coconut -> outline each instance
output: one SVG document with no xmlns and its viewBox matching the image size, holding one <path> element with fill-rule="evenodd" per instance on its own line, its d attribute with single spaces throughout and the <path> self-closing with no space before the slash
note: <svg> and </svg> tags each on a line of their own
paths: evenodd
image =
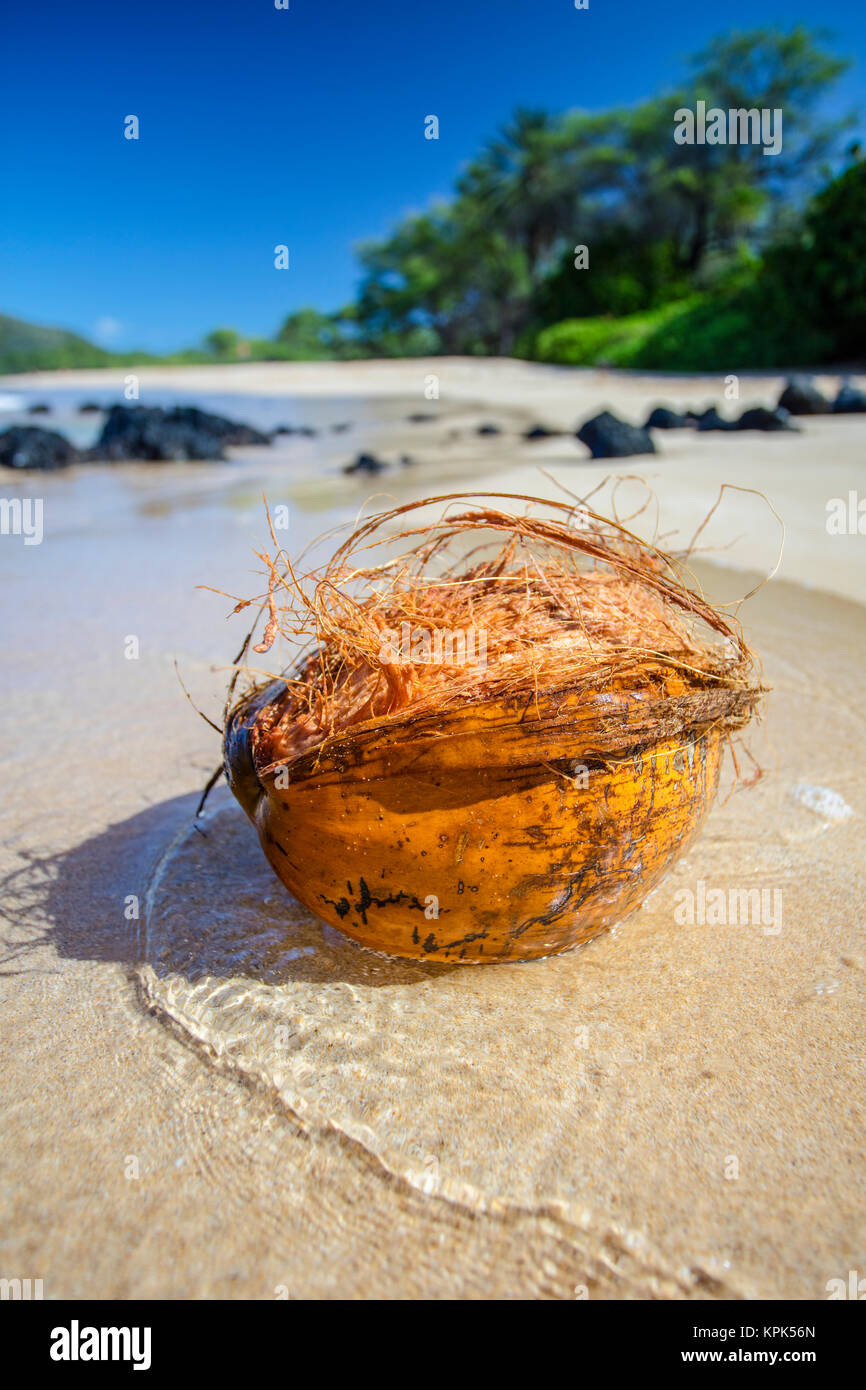
<svg viewBox="0 0 866 1390">
<path fill-rule="evenodd" d="M 362 522 L 324 565 L 304 571 L 280 550 L 262 555 L 268 574 L 265 633 L 253 650 L 264 654 L 280 634 L 307 647 L 291 671 L 232 697 L 225 724 L 225 764 L 231 788 L 256 826 L 269 861 L 289 890 L 315 914 L 369 948 L 398 956 L 465 962 L 526 959 L 568 949 L 609 928 L 635 910 L 695 835 L 716 793 L 724 749 L 755 714 L 763 692 L 739 625 L 701 596 L 682 561 L 585 507 L 522 496 L 452 494 L 398 507 Z M 432 524 L 420 510 L 446 509 Z"/>
</svg>

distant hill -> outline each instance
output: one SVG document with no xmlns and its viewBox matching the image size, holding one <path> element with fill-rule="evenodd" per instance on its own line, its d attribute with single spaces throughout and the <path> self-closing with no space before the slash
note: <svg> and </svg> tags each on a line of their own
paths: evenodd
<svg viewBox="0 0 866 1390">
<path fill-rule="evenodd" d="M 47 369 L 97 367 L 110 364 L 114 360 L 114 355 L 98 347 L 79 335 L 63 329 L 31 324 L 5 315 L 0 315 L 0 372 L 8 373 Z"/>
</svg>

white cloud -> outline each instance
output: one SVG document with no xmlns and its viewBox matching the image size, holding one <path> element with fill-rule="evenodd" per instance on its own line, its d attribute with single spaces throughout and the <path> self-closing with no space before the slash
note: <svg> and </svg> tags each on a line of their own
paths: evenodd
<svg viewBox="0 0 866 1390">
<path fill-rule="evenodd" d="M 98 339 L 107 342 L 115 340 L 123 331 L 123 324 L 111 316 L 107 315 L 99 318 L 96 322 L 93 329 L 94 336 Z"/>
</svg>

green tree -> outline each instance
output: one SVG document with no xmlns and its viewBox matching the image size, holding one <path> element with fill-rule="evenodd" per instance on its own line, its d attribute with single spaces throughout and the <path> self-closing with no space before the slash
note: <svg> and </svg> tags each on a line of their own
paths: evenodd
<svg viewBox="0 0 866 1390">
<path fill-rule="evenodd" d="M 305 307 L 291 313 L 283 323 L 275 339 L 281 350 L 280 356 L 293 360 L 326 360 L 345 355 L 347 345 L 342 332 L 342 316 L 323 313 L 311 307 Z"/>
<path fill-rule="evenodd" d="M 757 285 L 765 315 L 789 325 L 792 333 L 802 324 L 827 336 L 830 358 L 862 361 L 866 355 L 866 161 L 856 158 L 852 164 L 811 200 L 799 225 L 769 249 Z"/>
<path fill-rule="evenodd" d="M 239 345 L 241 341 L 240 336 L 237 331 L 231 328 L 224 327 L 215 329 L 206 336 L 204 343 L 205 349 L 221 360 L 234 360 L 237 355 Z"/>
<path fill-rule="evenodd" d="M 782 112 L 783 147 L 780 155 L 766 157 L 760 144 L 680 145 L 658 173 L 663 187 L 686 213 L 688 230 L 683 260 L 687 270 L 698 273 L 711 249 L 730 247 L 738 237 L 749 237 L 756 242 L 770 234 L 784 199 L 794 191 L 814 187 L 850 118 L 827 121 L 820 117 L 820 104 L 849 63 L 824 49 L 825 33 L 797 26 L 787 33 L 766 27 L 715 39 L 693 59 L 690 87 L 677 98 L 679 105 L 693 105 L 699 99 L 724 111 L 762 109 Z"/>
<path fill-rule="evenodd" d="M 453 199 L 401 221 L 388 237 L 360 248 L 362 280 L 353 310 L 342 314 L 335 338 L 325 317 L 302 310 L 281 342 L 302 343 L 305 354 L 508 353 L 530 343 L 537 329 L 569 317 L 640 314 L 701 291 L 738 282 L 762 246 L 778 236 L 792 205 L 814 186 L 847 122 L 822 119 L 822 100 L 848 64 L 825 49 L 823 34 L 798 26 L 784 34 L 768 28 L 718 38 L 693 60 L 689 78 L 680 88 L 629 109 L 558 115 L 521 107 L 460 176 Z M 782 109 L 783 154 L 765 156 L 762 145 L 680 145 L 674 140 L 675 112 L 701 99 L 721 109 Z M 577 270 L 572 259 L 576 245 L 589 246 L 590 271 Z"/>
<path fill-rule="evenodd" d="M 536 281 L 554 245 L 565 234 L 578 197 L 572 145 L 563 138 L 562 122 L 545 111 L 518 108 L 509 124 L 485 148 L 458 183 L 458 208 L 475 206 L 484 218 L 492 220 L 498 233 L 506 237 L 523 252 L 529 276 Z"/>
<path fill-rule="evenodd" d="M 413 356 L 433 352 L 469 354 L 511 352 L 529 297 L 529 282 L 523 256 L 500 232 L 490 226 L 481 209 L 469 199 L 458 199 L 456 203 L 407 219 L 388 240 L 362 248 L 361 259 L 364 272 L 358 299 L 357 317 L 365 343 L 372 352 L 398 351 Z"/>
</svg>

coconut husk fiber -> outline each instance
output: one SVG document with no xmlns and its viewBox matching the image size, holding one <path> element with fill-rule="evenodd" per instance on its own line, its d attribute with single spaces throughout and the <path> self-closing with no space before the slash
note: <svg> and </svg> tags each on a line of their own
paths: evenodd
<svg viewBox="0 0 866 1390">
<path fill-rule="evenodd" d="M 301 575 L 282 550 L 261 556 L 268 568 L 268 623 L 255 652 L 267 652 L 278 635 L 314 647 L 287 679 L 285 701 L 263 740 L 271 762 L 286 762 L 312 750 L 322 752 L 345 731 L 441 716 L 452 709 L 499 700 L 549 701 L 564 690 L 580 692 L 601 723 L 595 745 L 612 756 L 630 754 L 645 741 L 715 725 L 731 733 L 749 722 L 762 693 L 753 658 L 738 626 L 691 587 L 683 560 L 638 539 L 624 527 L 581 506 L 508 495 L 477 499 L 484 504 L 452 511 L 465 495 L 453 494 L 393 508 L 361 523 L 323 566 Z M 486 663 L 450 661 L 422 636 L 441 632 L 485 634 Z M 640 700 L 641 719 L 605 716 L 602 702 L 626 690 Z M 441 522 L 394 527 L 436 504 L 450 507 Z M 415 651 L 409 658 L 387 634 L 400 634 L 409 623 Z M 519 514 L 491 505 L 495 501 L 523 502 L 529 506 Z M 411 542 L 389 557 L 380 552 Z"/>
</svg>

